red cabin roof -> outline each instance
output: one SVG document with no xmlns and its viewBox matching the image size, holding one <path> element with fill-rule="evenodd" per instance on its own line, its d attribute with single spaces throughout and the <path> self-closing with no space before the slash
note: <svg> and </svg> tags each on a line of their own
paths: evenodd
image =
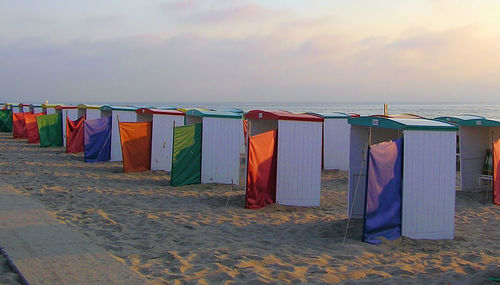
<svg viewBox="0 0 500 285">
<path fill-rule="evenodd" d="M 149 108 L 140 108 L 135 111 L 135 112 L 139 114 L 153 114 L 172 115 L 185 116 L 185 113 L 175 110 L 168 110 Z"/>
<path fill-rule="evenodd" d="M 300 113 L 302 114 L 297 114 L 286 111 L 279 110 L 279 111 L 255 110 L 250 110 L 245 116 L 245 118 L 250 119 L 262 119 L 281 120 L 304 121 L 324 122 L 324 118 L 317 116 L 308 114 Z"/>
</svg>

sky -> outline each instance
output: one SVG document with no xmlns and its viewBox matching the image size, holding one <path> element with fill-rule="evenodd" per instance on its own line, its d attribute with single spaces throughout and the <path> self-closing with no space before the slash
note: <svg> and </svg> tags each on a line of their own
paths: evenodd
<svg viewBox="0 0 500 285">
<path fill-rule="evenodd" d="M 129 0 L 87 1 L 65 0 L 52 1 L 0 0 L 0 100 L 26 103 L 51 102 L 228 102 L 412 102 L 421 103 L 444 102 L 500 102 L 500 0 L 467 1 L 463 0 L 357 0 L 345 1 L 323 0 L 211 0 L 133 1 Z"/>
</svg>

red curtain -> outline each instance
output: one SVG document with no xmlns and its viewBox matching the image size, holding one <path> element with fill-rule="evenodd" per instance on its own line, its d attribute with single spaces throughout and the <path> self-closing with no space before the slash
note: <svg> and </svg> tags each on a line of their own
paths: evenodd
<svg viewBox="0 0 500 285">
<path fill-rule="evenodd" d="M 25 113 L 13 113 L 13 129 L 12 127 L 13 133 L 13 138 L 16 139 L 20 139 L 27 138 L 27 134 L 24 117 Z"/>
<path fill-rule="evenodd" d="M 265 205 L 275 203 L 276 195 L 277 152 L 277 130 L 273 130 L 264 133 L 249 137 L 248 148 L 247 176 L 246 195 L 246 208 L 253 209 L 257 209 L 265 206 Z"/>
<path fill-rule="evenodd" d="M 40 141 L 37 122 L 36 117 L 37 117 L 45 114 L 43 113 L 25 113 L 24 118 L 26 129 L 28 141 L 28 143 L 32 144 L 35 143 L 39 143 Z"/>
<path fill-rule="evenodd" d="M 137 172 L 150 170 L 151 160 L 152 122 L 119 122 L 119 126 L 123 161 L 123 166 L 124 172 Z"/>
<path fill-rule="evenodd" d="M 248 144 L 247 143 L 246 139 L 248 128 L 248 122 L 245 118 L 243 121 L 243 127 L 245 142 L 244 140 L 244 145 Z"/>
<path fill-rule="evenodd" d="M 493 203 L 497 205 L 500 205 L 500 154 L 500 139 L 493 143 Z"/>
<path fill-rule="evenodd" d="M 84 128 L 85 115 L 72 122 L 67 116 L 66 119 L 66 153 L 78 153 L 84 151 Z"/>
</svg>

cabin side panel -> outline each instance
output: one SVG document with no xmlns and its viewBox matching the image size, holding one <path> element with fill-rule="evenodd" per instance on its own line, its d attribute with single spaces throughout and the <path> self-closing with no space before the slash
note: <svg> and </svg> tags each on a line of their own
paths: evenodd
<svg viewBox="0 0 500 285">
<path fill-rule="evenodd" d="M 404 144 L 403 204 L 402 209 L 402 235 L 417 239 L 453 239 L 454 233 L 455 206 L 456 152 L 456 132 L 448 131 L 405 131 Z"/>
</svg>

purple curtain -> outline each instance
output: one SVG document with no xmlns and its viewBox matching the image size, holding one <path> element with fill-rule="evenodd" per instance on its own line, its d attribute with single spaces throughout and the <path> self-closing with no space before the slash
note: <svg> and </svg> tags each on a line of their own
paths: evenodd
<svg viewBox="0 0 500 285">
<path fill-rule="evenodd" d="M 111 127 L 112 129 L 111 121 L 112 123 L 111 116 L 92 120 L 86 120 L 84 123 L 84 162 L 104 162 L 110 160 L 111 140 Z"/>
<path fill-rule="evenodd" d="M 390 141 L 370 146 L 368 154 L 367 183 L 365 206 L 365 212 L 363 232 L 363 241 L 368 243 L 377 244 L 381 243 L 380 236 L 389 240 L 393 240 L 401 236 L 402 185 L 403 153 L 403 138 Z"/>
</svg>

